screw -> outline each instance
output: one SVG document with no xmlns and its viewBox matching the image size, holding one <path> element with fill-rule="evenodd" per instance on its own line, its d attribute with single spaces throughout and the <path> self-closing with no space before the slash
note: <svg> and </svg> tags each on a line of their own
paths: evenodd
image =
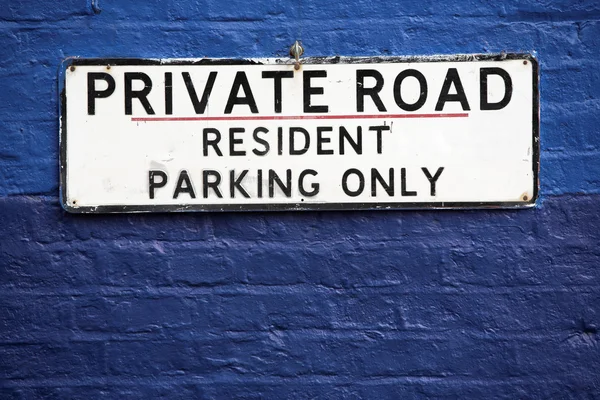
<svg viewBox="0 0 600 400">
<path fill-rule="evenodd" d="M 524 65 L 527 65 L 528 63 L 527 59 L 526 61 L 525 59 L 523 62 Z"/>
<path fill-rule="evenodd" d="M 299 42 L 299 41 L 296 40 L 294 44 L 291 46 L 290 51 L 290 55 L 295 58 L 295 62 L 294 67 L 295 71 L 300 69 L 300 63 L 299 59 L 302 54 L 304 53 L 304 49 Z"/>
<path fill-rule="evenodd" d="M 524 195 L 523 198 L 524 201 L 527 201 L 528 200 L 528 196 L 526 195 Z"/>
<path fill-rule="evenodd" d="M 106 67 L 107 70 L 110 70 L 111 68 L 110 64 L 109 66 L 108 64 Z"/>
<path fill-rule="evenodd" d="M 72 65 L 70 67 L 70 71 L 73 71 L 71 72 L 75 71 L 76 67 Z"/>
</svg>

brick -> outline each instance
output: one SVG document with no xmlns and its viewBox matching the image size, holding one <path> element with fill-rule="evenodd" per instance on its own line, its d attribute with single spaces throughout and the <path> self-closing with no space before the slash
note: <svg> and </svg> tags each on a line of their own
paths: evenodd
<svg viewBox="0 0 600 400">
<path fill-rule="evenodd" d="M 206 309 L 211 327 L 229 331 L 265 331 L 271 329 L 333 328 L 334 321 L 333 297 L 322 293 L 312 293 L 308 291 L 291 292 L 283 291 L 281 293 L 221 295 L 214 297 L 214 302 L 207 304 Z"/>
<path fill-rule="evenodd" d="M 22 137 L 32 145 L 28 150 L 48 153 L 47 146 L 56 151 L 59 142 L 49 134 L 51 128 L 54 132 L 56 128 L 56 109 L 51 102 L 40 103 L 39 98 L 40 93 L 48 93 L 52 90 L 54 101 L 58 100 L 56 77 L 57 70 L 48 62 L 41 60 L 35 61 L 25 58 L 21 58 L 11 64 L 15 67 L 9 69 L 5 68 L 0 73 L 0 78 L 6 83 L 3 94 L 4 100 L 0 106 L 0 111 L 6 120 L 11 122 L 14 127 L 24 126 L 28 129 L 18 130 Z M 29 40 L 28 34 L 22 33 L 16 33 L 19 41 Z M 46 134 L 40 136 L 40 130 Z M 37 143 L 40 147 L 32 146 Z M 10 142 L 16 145 L 18 142 Z M 14 112 L 18 109 L 19 113 Z"/>
<path fill-rule="evenodd" d="M 546 177 L 542 182 L 542 189 L 548 194 L 559 194 L 566 189 L 569 190 L 577 190 L 582 193 L 598 193 L 598 174 L 600 171 L 600 162 L 597 151 L 593 151 L 588 153 L 568 154 L 560 154 L 555 157 L 545 157 L 542 171 L 551 170 L 555 172 L 551 175 Z"/>
<path fill-rule="evenodd" d="M 310 398 L 319 399 L 359 399 L 356 396 L 356 386 L 345 383 L 338 384 L 325 381 L 323 382 L 288 382 L 284 383 L 274 382 L 260 383 L 262 382 L 250 382 L 236 383 L 228 385 L 219 383 L 213 385 L 210 399 L 227 398 L 251 399 L 270 398 L 283 398 L 295 400 Z"/>
<path fill-rule="evenodd" d="M 65 296 L 42 296 L 5 294 L 0 297 L 0 343 L 13 342 L 32 343 L 39 341 L 62 339 L 69 336 L 73 327 L 72 314 L 73 307 L 71 299 Z"/>
<path fill-rule="evenodd" d="M 164 267 L 168 267 L 170 271 L 172 281 L 177 284 L 193 286 L 208 286 L 239 281 L 237 269 L 239 260 L 231 258 L 229 254 L 229 248 L 219 243 L 209 243 L 201 246 L 196 243 L 183 245 L 169 245 L 165 246 L 166 255 L 164 255 L 165 264 Z"/>
<path fill-rule="evenodd" d="M 56 388 L 0 388 L 0 397 L 4 399 L 16 400 L 27 399 L 44 398 L 48 398 L 52 399 L 60 397 L 61 390 Z"/>
<path fill-rule="evenodd" d="M 101 12 L 95 19 L 99 21 L 108 21 L 115 20 L 128 22 L 132 21 L 149 22 L 155 24 L 159 24 L 162 22 L 171 22 L 202 21 L 206 19 L 208 2 L 203 0 L 197 1 L 189 1 L 181 3 L 177 2 L 168 2 L 157 0 L 151 0 L 139 3 L 137 2 L 100 3 Z"/>
<path fill-rule="evenodd" d="M 90 256 L 98 276 L 97 284 L 102 284 L 110 286 L 144 286 L 150 284 L 154 286 L 160 286 L 168 284 L 168 256 L 164 251 L 160 242 L 151 242 L 142 244 L 130 241 L 97 245 Z"/>
<path fill-rule="evenodd" d="M 298 7 L 293 4 L 289 1 L 282 0 L 266 3 L 259 3 L 250 9 L 246 8 L 243 0 L 234 0 L 225 4 L 221 4 L 210 2 L 207 5 L 207 16 L 209 20 L 220 21 L 265 21 L 280 16 L 289 17 L 298 15 L 294 12 Z"/>
<path fill-rule="evenodd" d="M 575 381 L 551 381 L 545 380 L 541 382 L 533 379 L 523 380 L 510 380 L 498 381 L 494 380 L 434 379 L 411 382 L 400 382 L 372 384 L 363 384 L 353 385 L 359 398 L 366 396 L 375 396 L 382 399 L 394 399 L 400 395 L 406 399 L 457 397 L 468 399 L 478 399 L 484 397 L 491 397 L 499 399 L 528 398 L 551 398 L 559 395 L 566 399 L 576 399 L 594 391 L 593 386 L 579 384 Z"/>
<path fill-rule="evenodd" d="M 95 332 L 100 331 L 139 334 L 155 334 L 176 329 L 184 328 L 190 325 L 193 305 L 183 299 L 174 297 L 155 297 L 141 294 L 141 297 L 126 296 L 114 297 L 83 298 L 79 299 L 74 306 L 74 316 L 76 326 L 83 331 Z"/>
<path fill-rule="evenodd" d="M 582 14 L 581 22 L 577 25 L 578 31 L 578 37 L 580 40 L 582 45 L 589 53 L 589 58 L 595 59 L 594 53 L 594 49 L 596 49 L 599 43 L 598 36 L 599 31 L 600 33 L 600 24 L 598 21 L 598 5 L 595 5 L 594 15 L 595 13 L 596 18 L 585 18 Z"/>
<path fill-rule="evenodd" d="M 192 384 L 183 385 L 164 383 L 166 384 L 156 384 L 152 385 L 146 384 L 138 384 L 123 386 L 111 385 L 109 394 L 107 398 L 143 399 L 152 399 L 156 398 L 173 399 L 208 398 L 207 393 L 210 393 L 210 387 L 206 388 L 202 388 Z M 81 390 L 74 390 L 70 391 L 75 395 L 80 395 Z"/>
<path fill-rule="evenodd" d="M 329 301 L 333 306 L 333 310 L 332 314 L 335 319 L 335 324 L 336 328 L 349 329 L 366 329 L 375 331 L 379 329 L 392 330 L 401 330 L 406 328 L 403 315 L 402 302 L 398 300 L 398 296 L 390 296 L 382 295 L 374 296 L 370 293 L 366 291 L 355 291 L 357 292 L 333 296 Z"/>
<path fill-rule="evenodd" d="M 228 249 L 226 257 L 228 262 L 238 267 L 242 267 L 246 273 L 244 277 L 245 281 L 251 284 L 263 284 L 268 285 L 301 283 L 306 281 L 306 272 L 310 267 L 306 260 L 310 257 L 307 253 L 310 244 L 300 242 L 299 246 L 286 243 L 279 243 L 275 245 L 256 243 L 241 244 L 233 248 Z M 298 271 L 306 271 L 303 273 L 298 273 Z"/>
<path fill-rule="evenodd" d="M 572 294 L 569 290 L 556 291 L 550 290 L 544 292 L 522 289 L 515 289 L 500 293 L 483 292 L 466 295 L 458 293 L 454 294 L 421 294 L 410 296 L 404 296 L 403 314 L 407 325 L 428 330 L 463 329 L 472 329 L 476 331 L 528 332 L 532 333 L 546 329 L 552 332 L 564 332 L 574 329 L 573 317 L 585 316 L 585 320 L 598 321 L 598 312 L 592 304 L 598 296 L 593 288 L 585 293 Z"/>
<path fill-rule="evenodd" d="M 219 296 L 215 298 L 215 301 L 210 310 L 209 320 L 210 326 L 223 330 L 234 331 L 265 330 L 268 326 L 267 311 L 265 301 L 258 296 L 242 296 L 230 295 L 228 296 Z"/>
<path fill-rule="evenodd" d="M 267 336 L 261 335 L 246 335 L 240 338 L 225 338 L 208 342 L 197 342 L 201 359 L 199 363 L 212 371 L 240 376 L 248 376 L 255 375 L 260 376 L 291 377 L 300 376 L 314 373 L 310 367 L 310 363 L 305 356 L 291 350 L 284 342 L 283 336 L 275 332 Z"/>
<path fill-rule="evenodd" d="M 597 100 L 597 89 L 600 84 L 600 62 L 594 61 L 584 58 L 579 58 L 569 62 L 555 63 L 543 69 L 542 84 L 551 81 L 553 85 L 557 85 L 560 89 L 553 92 L 544 92 L 544 106 L 551 109 L 547 111 L 551 115 L 556 115 L 552 112 L 562 110 L 562 112 L 554 117 L 546 121 L 553 123 L 555 119 L 561 120 L 573 116 L 572 114 L 561 115 L 566 110 L 573 110 L 575 115 L 580 114 L 586 111 L 590 112 L 590 107 L 582 107 L 577 103 L 587 102 Z"/>
<path fill-rule="evenodd" d="M 25 1 L 21 1 L 7 2 L 0 5 L 0 21 L 33 22 L 54 21 L 89 15 L 92 13 L 91 7 L 84 2 L 75 0 L 67 0 L 57 5 L 52 2 L 46 1 L 37 2 L 34 7 L 29 3 Z"/>
<path fill-rule="evenodd" d="M 191 343 L 183 346 L 181 342 L 175 341 L 127 341 L 125 342 L 109 342 L 106 346 L 109 374 L 118 376 L 135 377 L 182 376 L 188 374 L 199 374 L 211 372 L 209 368 L 203 368 L 195 346 Z"/>
<path fill-rule="evenodd" d="M 45 246 L 31 242 L 20 242 L 5 251 L 3 259 L 0 263 L 0 281 L 2 285 L 14 288 L 45 288 L 49 287 L 66 289 L 80 288 L 87 285 L 93 285 L 97 283 L 99 277 L 88 252 L 84 250 L 62 246 Z M 73 268 L 65 268 L 65 265 L 77 266 Z"/>
<path fill-rule="evenodd" d="M 598 144 L 595 140 L 593 131 L 588 128 L 590 126 L 595 126 L 600 123 L 600 118 L 597 113 L 593 112 L 593 109 L 600 106 L 600 102 L 596 100 L 587 100 L 580 102 L 575 102 L 567 104 L 548 104 L 542 109 L 542 114 L 546 114 L 555 115 L 555 118 L 543 120 L 540 128 L 546 133 L 542 145 L 544 151 L 552 152 L 557 154 L 562 153 L 568 156 L 573 151 L 599 151 Z M 573 81 L 571 85 L 577 85 Z"/>
<path fill-rule="evenodd" d="M 103 343 L 70 342 L 69 343 L 37 344 L 5 345 L 0 346 L 0 375 L 5 379 L 31 379 L 64 377 L 71 378 L 79 376 L 86 376 L 97 377 L 105 374 L 105 352 Z"/>
<path fill-rule="evenodd" d="M 309 328 L 330 329 L 335 326 L 334 322 L 335 318 L 335 311 L 332 299 L 330 296 L 308 292 L 302 292 L 298 294 L 290 294 L 284 293 L 277 295 L 268 296 L 268 301 L 264 302 L 266 310 L 269 329 L 273 328 L 286 330 L 289 329 L 302 329 Z"/>
<path fill-rule="evenodd" d="M 331 319 L 332 313 L 331 300 L 329 296 L 304 293 L 259 294 L 220 295 L 215 297 L 214 303 L 208 305 L 210 325 L 215 328 L 228 331 L 266 331 L 272 328 L 281 329 L 324 328 L 332 327 Z"/>
</svg>

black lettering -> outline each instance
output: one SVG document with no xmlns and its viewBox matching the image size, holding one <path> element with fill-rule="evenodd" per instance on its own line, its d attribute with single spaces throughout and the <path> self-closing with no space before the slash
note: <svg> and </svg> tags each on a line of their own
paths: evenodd
<svg viewBox="0 0 600 400">
<path fill-rule="evenodd" d="M 203 197 L 208 199 L 208 192 L 209 188 L 212 188 L 217 197 L 221 198 L 223 197 L 220 191 L 219 186 L 221 180 L 221 176 L 219 172 L 214 170 L 203 170 Z M 214 181 L 209 181 L 209 177 L 215 177 Z"/>
<path fill-rule="evenodd" d="M 253 135 L 253 139 L 264 147 L 264 150 L 260 150 L 256 149 L 256 148 L 252 150 L 255 155 L 262 156 L 266 155 L 269 151 L 270 150 L 270 146 L 268 142 L 257 135 L 260 133 L 268 133 L 268 129 L 267 129 L 263 127 L 259 127 L 254 130 Z"/>
<path fill-rule="evenodd" d="M 189 72 L 182 72 L 182 76 L 188 92 L 188 94 L 193 105 L 196 114 L 202 114 L 205 112 L 208 102 L 211 93 L 218 73 L 215 71 L 211 71 L 209 74 L 206 85 L 204 89 L 202 97 L 199 102 L 197 94 Z"/>
<path fill-rule="evenodd" d="M 269 169 L 268 181 L 269 187 L 269 197 L 272 198 L 274 197 L 274 184 L 277 183 L 277 184 L 286 197 L 291 197 L 291 188 L 292 190 L 291 181 L 291 169 L 286 169 L 286 182 L 285 186 L 279 177 L 273 169 Z"/>
<path fill-rule="evenodd" d="M 236 133 L 241 133 L 245 132 L 245 128 L 230 128 L 229 131 L 229 152 L 230 156 L 245 156 L 247 151 L 243 150 L 237 150 L 235 149 L 235 145 L 239 144 L 243 144 L 243 139 L 234 137 Z"/>
<path fill-rule="evenodd" d="M 259 169 L 257 171 L 257 196 L 258 198 L 262 198 L 263 196 L 263 188 L 262 175 L 262 171 L 263 170 Z"/>
<path fill-rule="evenodd" d="M 306 71 L 306 69 L 303 73 L 303 92 L 304 108 L 304 112 L 309 113 L 317 113 L 321 112 L 324 113 L 328 112 L 328 105 L 311 105 L 311 96 L 324 94 L 324 87 L 315 87 L 311 86 L 311 78 L 322 78 L 327 77 L 327 71 L 323 70 L 314 70 Z"/>
<path fill-rule="evenodd" d="M 137 97 L 144 108 L 146 113 L 150 115 L 155 114 L 155 113 L 147 98 L 148 95 L 152 89 L 152 82 L 150 77 L 144 73 L 136 72 L 126 72 L 124 75 L 124 83 L 125 115 L 132 115 L 132 99 Z M 144 88 L 140 90 L 134 91 L 132 82 L 135 80 L 141 80 L 144 84 Z"/>
<path fill-rule="evenodd" d="M 307 191 L 304 187 L 304 179 L 307 175 L 316 176 L 317 172 L 311 169 L 307 169 L 302 171 L 299 176 L 299 191 L 303 196 L 308 197 L 312 197 L 318 194 L 320 189 L 319 183 L 311 183 L 312 191 Z"/>
<path fill-rule="evenodd" d="M 382 89 L 384 85 L 384 79 L 380 72 L 371 69 L 365 70 L 359 70 L 356 71 L 356 82 L 357 108 L 357 112 L 364 112 L 364 97 L 369 95 L 379 111 L 383 112 L 387 111 L 379 95 L 379 93 Z M 376 80 L 375 86 L 371 88 L 364 87 L 364 77 L 370 77 Z"/>
<path fill-rule="evenodd" d="M 340 135 L 339 146 L 339 154 L 344 155 L 345 153 L 345 146 L 344 144 L 346 140 L 352 147 L 356 154 L 362 154 L 362 126 L 357 126 L 357 140 L 355 141 L 350 135 L 346 128 L 340 125 L 339 131 Z"/>
<path fill-rule="evenodd" d="M 283 153 L 283 129 L 282 127 L 278 127 L 278 131 L 277 135 L 278 141 L 278 155 L 282 155 Z"/>
<path fill-rule="evenodd" d="M 436 183 L 437 181 L 444 169 L 444 167 L 440 167 L 437 171 L 434 176 L 432 176 L 426 167 L 422 167 L 422 170 L 425 175 L 429 181 L 430 183 L 430 195 L 432 196 L 436 196 Z"/>
<path fill-rule="evenodd" d="M 418 192 L 414 191 L 408 191 L 406 188 L 406 168 L 401 168 L 401 195 L 404 196 L 416 196 Z"/>
<path fill-rule="evenodd" d="M 384 125 L 380 126 L 373 126 L 369 127 L 370 132 L 371 131 L 376 131 L 377 150 L 377 154 L 382 154 L 382 132 L 385 131 L 389 131 L 392 129 L 388 126 Z"/>
<path fill-rule="evenodd" d="M 113 94 L 116 86 L 114 78 L 110 74 L 102 72 L 89 72 L 87 75 L 87 84 L 88 106 L 88 115 L 95 115 L 95 99 L 100 98 L 106 98 Z M 101 91 L 96 90 L 95 83 L 96 80 L 104 80 L 107 84 L 107 88 Z"/>
<path fill-rule="evenodd" d="M 253 95 L 246 75 L 244 71 L 240 71 L 236 73 L 225 109 L 224 114 L 231 114 L 234 105 L 248 105 L 252 113 L 258 113 L 257 106 Z M 238 96 L 240 87 L 242 88 L 244 93 L 243 97 Z"/>
<path fill-rule="evenodd" d="M 342 181 L 342 188 L 346 195 L 351 197 L 355 197 L 359 195 L 363 192 L 365 185 L 364 175 L 357 169 L 353 168 L 348 170 L 343 174 Z M 350 175 L 356 175 L 359 180 L 359 185 L 356 191 L 351 191 L 348 187 L 347 181 Z"/>
<path fill-rule="evenodd" d="M 218 156 L 224 156 L 218 146 L 221 139 L 221 134 L 217 129 L 213 128 L 203 128 L 203 155 L 208 157 L 208 146 L 212 146 L 214 150 Z M 207 134 L 211 134 L 215 135 L 214 139 L 209 139 Z"/>
<path fill-rule="evenodd" d="M 176 187 L 173 195 L 173 199 L 177 199 L 180 193 L 188 193 L 192 199 L 196 198 L 192 183 L 186 170 L 182 170 L 179 175 Z"/>
<path fill-rule="evenodd" d="M 289 155 L 300 155 L 304 154 L 308 151 L 310 144 L 310 137 L 308 132 L 304 128 L 296 127 L 289 127 Z M 304 139 L 304 145 L 302 148 L 298 149 L 295 148 L 295 133 L 303 133 Z"/>
<path fill-rule="evenodd" d="M 334 154 L 334 153 L 333 149 L 323 149 L 322 145 L 324 144 L 322 143 L 329 143 L 331 142 L 331 138 L 327 137 L 323 137 L 323 133 L 332 131 L 334 129 L 331 127 L 318 127 L 316 128 L 317 132 L 317 154 L 320 155 L 327 155 Z"/>
<path fill-rule="evenodd" d="M 413 69 L 408 69 L 399 73 L 395 80 L 393 91 L 396 104 L 403 110 L 408 111 L 415 111 L 421 108 L 425 104 L 428 93 L 428 87 L 426 79 L 422 73 Z M 401 87 L 403 80 L 408 77 L 412 77 L 416 78 L 420 86 L 420 92 L 419 99 L 413 104 L 406 103 L 402 98 Z"/>
<path fill-rule="evenodd" d="M 509 74 L 503 69 L 495 67 L 488 68 L 480 68 L 480 110 L 499 110 L 507 106 L 512 97 L 513 89 L 512 79 Z M 503 79 L 505 88 L 504 95 L 501 101 L 494 103 L 490 103 L 488 100 L 488 75 L 498 75 Z"/>
<path fill-rule="evenodd" d="M 376 197 L 377 182 L 379 182 L 385 191 L 389 196 L 394 196 L 394 169 L 389 167 L 389 181 L 385 183 L 385 181 L 377 169 L 373 168 L 371 170 L 371 196 Z"/>
<path fill-rule="evenodd" d="M 165 114 L 168 115 L 172 115 L 173 111 L 173 100 L 172 73 L 170 72 L 165 72 Z"/>
<path fill-rule="evenodd" d="M 154 200 L 155 194 L 155 189 L 164 187 L 167 183 L 167 175 L 165 172 L 158 170 L 149 170 L 149 198 Z M 156 177 L 160 177 L 161 179 L 158 183 L 156 180 Z"/>
<path fill-rule="evenodd" d="M 466 111 L 470 110 L 470 108 L 462 84 L 461 80 L 456 68 L 449 68 L 443 84 L 439 98 L 434 111 L 442 111 L 446 102 L 460 102 L 462 109 Z M 453 83 L 457 92 L 456 94 L 449 94 L 450 89 Z"/>
<path fill-rule="evenodd" d="M 274 113 L 282 113 L 282 78 L 293 78 L 294 74 L 293 71 L 262 71 L 262 79 L 274 79 Z"/>
<path fill-rule="evenodd" d="M 243 170 L 240 175 L 236 179 L 235 175 L 235 171 L 231 169 L 230 174 L 230 197 L 235 199 L 235 188 L 246 198 L 250 198 L 250 196 L 247 192 L 241 185 L 242 181 L 248 172 L 248 170 Z"/>
</svg>

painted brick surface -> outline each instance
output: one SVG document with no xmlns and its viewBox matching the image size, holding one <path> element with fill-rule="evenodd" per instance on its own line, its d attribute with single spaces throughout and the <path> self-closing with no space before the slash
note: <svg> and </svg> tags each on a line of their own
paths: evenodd
<svg viewBox="0 0 600 400">
<path fill-rule="evenodd" d="M 0 399 L 193 398 L 228 399 L 380 398 L 600 398 L 600 229 L 600 3 L 596 1 L 351 1 L 202 1 L 7 0 L 0 3 L 0 333 Z M 541 199 L 535 210 L 510 211 L 242 213 L 84 216 L 65 214 L 58 205 L 58 156 L 57 71 L 63 57 L 284 57 L 295 39 L 302 39 L 307 55 L 404 55 L 536 51 L 541 69 Z"/>
</svg>

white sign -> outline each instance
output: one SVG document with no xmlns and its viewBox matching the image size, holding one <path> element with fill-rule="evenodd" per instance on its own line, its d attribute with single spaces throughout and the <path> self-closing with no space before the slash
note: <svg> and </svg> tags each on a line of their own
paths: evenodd
<svg viewBox="0 0 600 400">
<path fill-rule="evenodd" d="M 500 207 L 533 206 L 537 197 L 538 149 L 538 73 L 536 60 L 529 55 L 412 58 L 305 58 L 299 70 L 294 69 L 293 60 L 269 59 L 247 60 L 196 60 L 66 59 L 61 72 L 61 190 L 63 207 L 70 212 L 108 212 L 214 210 L 257 210 Z"/>
</svg>

